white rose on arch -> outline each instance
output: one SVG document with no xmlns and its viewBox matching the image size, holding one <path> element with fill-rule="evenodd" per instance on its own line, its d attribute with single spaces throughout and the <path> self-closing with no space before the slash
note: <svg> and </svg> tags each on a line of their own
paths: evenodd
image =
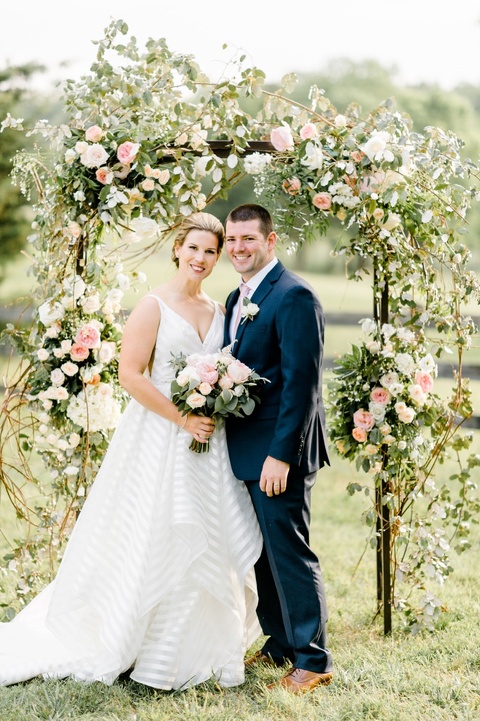
<svg viewBox="0 0 480 721">
<path fill-rule="evenodd" d="M 128 229 L 123 232 L 123 239 L 127 241 L 127 242 L 136 243 L 154 238 L 158 233 L 159 227 L 155 220 L 147 217 L 139 216 L 131 220 L 128 226 Z"/>
<path fill-rule="evenodd" d="M 38 308 L 38 313 L 40 320 L 45 327 L 47 327 L 51 325 L 55 322 L 63 319 L 65 311 L 62 305 L 57 302 L 47 301 Z"/>
<path fill-rule="evenodd" d="M 305 157 L 301 161 L 302 164 L 310 170 L 321 170 L 323 163 L 323 154 L 321 146 L 320 146 L 310 140 L 305 147 Z"/>
<path fill-rule="evenodd" d="M 62 285 L 65 291 L 73 296 L 77 299 L 81 297 L 85 293 L 86 289 L 86 285 L 84 281 L 81 276 L 76 275 L 71 279 L 67 277 L 63 280 Z"/>
<path fill-rule="evenodd" d="M 384 222 L 380 222 L 382 229 L 390 232 L 391 231 L 400 225 L 402 221 L 401 217 L 397 213 L 389 212 L 387 217 Z"/>
<path fill-rule="evenodd" d="M 378 161 L 385 160 L 388 162 L 394 161 L 394 154 L 387 148 L 387 144 L 391 141 L 391 134 L 385 131 L 374 131 L 371 135 L 367 142 L 362 146 L 359 147 L 371 161 Z"/>
<path fill-rule="evenodd" d="M 80 156 L 80 162 L 88 168 L 97 168 L 105 164 L 109 157 L 103 146 L 97 143 L 87 146 Z"/>
</svg>

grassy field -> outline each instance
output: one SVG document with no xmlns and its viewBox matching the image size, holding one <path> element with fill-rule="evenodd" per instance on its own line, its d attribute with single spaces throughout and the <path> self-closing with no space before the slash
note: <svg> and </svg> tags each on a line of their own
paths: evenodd
<svg viewBox="0 0 480 721">
<path fill-rule="evenodd" d="M 394 635 L 383 637 L 381 619 L 376 619 L 374 551 L 365 550 L 367 531 L 360 521 L 361 512 L 368 507 L 368 500 L 362 495 L 348 496 L 346 486 L 357 475 L 353 467 L 335 456 L 332 465 L 319 473 L 313 497 L 312 544 L 319 555 L 325 578 L 329 611 L 329 644 L 333 652 L 335 667 L 335 684 L 304 697 L 296 697 L 282 691 L 266 692 L 265 686 L 281 674 L 264 666 L 249 672 L 244 686 L 224 691 L 211 682 L 185 692 L 172 693 L 158 692 L 123 678 L 109 688 L 97 683 L 89 686 L 69 681 L 34 681 L 0 689 L 0 721 L 294 721 L 452 721 L 476 721 L 480 716 L 480 594 L 478 580 L 478 553 L 480 549 L 480 531 L 475 527 L 472 550 L 453 559 L 454 573 L 439 594 L 446 604 L 446 612 L 436 631 L 413 636 L 403 631 L 396 617 Z M 317 289 L 327 313 L 337 311 L 371 313 L 371 291 L 367 283 L 354 283 L 339 276 L 321 276 L 305 274 Z M 21 296 L 28 298 L 31 282 L 25 273 L 28 260 L 14 265 L 0 291 L 5 303 Z M 326 354 L 330 357 L 345 351 L 360 336 L 357 326 L 326 327 Z M 223 300 L 238 279 L 226 259 L 221 259 L 219 268 L 205 286 L 213 297 Z M 154 287 L 165 279 L 172 271 L 163 252 L 143 265 Z M 0 498 L 0 530 L 11 538 L 22 531 L 4 498 Z M 138 296 L 130 292 L 127 300 L 130 308 Z M 476 450 L 480 451 L 480 436 L 476 435 Z"/>
<path fill-rule="evenodd" d="M 245 684 L 235 689 L 221 690 L 212 681 L 185 692 L 170 693 L 155 691 L 123 678 L 110 688 L 97 683 L 87 686 L 70 681 L 35 681 L 0 689 L 0 721 L 294 721 L 428 721 L 477 720 L 480 714 L 480 597 L 478 585 L 478 553 L 480 549 L 480 533 L 476 531 L 471 552 L 454 559 L 455 572 L 441 593 L 449 608 L 436 632 L 412 636 L 397 628 L 392 637 L 384 638 L 380 620 L 375 620 L 375 572 L 373 552 L 368 550 L 356 571 L 366 538 L 365 527 L 360 524 L 360 515 L 367 502 L 363 496 L 347 496 L 345 486 L 355 473 L 352 468 L 334 457 L 332 467 L 321 470 L 315 487 L 312 532 L 313 545 L 320 557 L 325 578 L 329 611 L 329 644 L 333 652 L 335 667 L 335 684 L 304 697 L 294 697 L 283 691 L 267 692 L 264 687 L 282 673 L 262 666 L 248 673 Z"/>
</svg>

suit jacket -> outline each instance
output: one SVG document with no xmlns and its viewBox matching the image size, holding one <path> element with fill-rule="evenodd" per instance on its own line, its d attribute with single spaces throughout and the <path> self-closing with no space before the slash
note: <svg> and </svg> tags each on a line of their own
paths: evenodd
<svg viewBox="0 0 480 721">
<path fill-rule="evenodd" d="M 259 305 L 259 313 L 252 319 L 247 319 L 239 325 L 232 354 L 270 382 L 261 387 L 260 395 L 261 401 L 249 418 L 229 418 L 226 425 L 228 448 L 233 471 L 237 478 L 248 481 L 259 479 L 265 458 L 269 455 L 277 459 L 290 463 L 292 472 L 296 470 L 302 475 L 310 474 L 329 463 L 322 392 L 322 368 L 324 337 L 324 314 L 318 297 L 309 285 L 278 262 L 253 294 L 250 301 Z M 224 345 L 230 344 L 229 327 L 232 310 L 240 293 L 237 288 L 227 297 Z"/>
</svg>

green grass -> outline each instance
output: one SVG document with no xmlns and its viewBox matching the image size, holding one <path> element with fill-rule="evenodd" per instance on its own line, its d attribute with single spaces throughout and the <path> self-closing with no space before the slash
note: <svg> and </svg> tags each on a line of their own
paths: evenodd
<svg viewBox="0 0 480 721">
<path fill-rule="evenodd" d="M 314 490 L 312 544 L 321 558 L 329 607 L 329 643 L 334 657 L 335 679 L 332 686 L 320 689 L 305 697 L 297 697 L 280 690 L 268 693 L 264 686 L 280 676 L 281 671 L 264 666 L 248 672 L 245 684 L 236 689 L 220 690 L 212 681 L 185 692 L 170 693 L 158 692 L 124 678 L 108 688 L 98 683 L 89 686 L 70 681 L 43 681 L 39 679 L 0 690 L 0 721 L 191 721 L 365 721 L 474 721 L 480 715 L 480 600 L 477 569 L 480 534 L 476 529 L 471 552 L 453 558 L 455 572 L 440 593 L 448 605 L 447 616 L 436 632 L 411 636 L 398 629 L 392 637 L 384 638 L 380 620 L 375 621 L 375 564 L 372 550 L 367 551 L 358 569 L 357 564 L 364 548 L 366 533 L 359 516 L 368 503 L 364 496 L 347 496 L 345 487 L 355 474 L 351 466 L 335 457 L 331 468 L 321 470 Z"/>
</svg>

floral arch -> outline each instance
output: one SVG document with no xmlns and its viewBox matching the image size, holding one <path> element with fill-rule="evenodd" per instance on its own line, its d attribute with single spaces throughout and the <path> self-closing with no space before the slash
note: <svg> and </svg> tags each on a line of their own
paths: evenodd
<svg viewBox="0 0 480 721">
<path fill-rule="evenodd" d="M 384 579 L 378 605 L 397 609 L 410 628 L 433 627 L 442 604 L 430 587 L 450 574 L 451 536 L 458 551 L 467 547 L 470 518 L 479 508 L 470 471 L 480 463 L 479 456 L 469 452 L 471 437 L 462 431 L 462 422 L 473 413 L 468 382 L 462 375 L 462 359 L 477 329 L 463 306 L 480 296 L 479 282 L 468 268 L 470 252 L 461 241 L 469 206 L 476 197 L 477 165 L 460 157 L 461 141 L 451 133 L 430 126 L 421 135 L 387 102 L 365 118 L 353 106 L 340 115 L 318 88 L 312 86 L 308 107 L 287 98 L 294 76 L 287 76 L 277 93 L 264 90 L 264 72 L 243 66 L 243 58 L 233 62 L 222 80 L 212 84 L 190 56 L 172 53 L 163 40 L 149 40 L 142 53 L 122 20 L 107 27 L 89 76 L 66 83 L 64 98 L 68 121 L 57 127 L 40 120 L 28 133 L 44 137 L 48 150 L 16 156 L 15 178 L 28 198 L 34 192 L 35 217 L 31 241 L 36 309 L 32 328 L 27 332 L 11 327 L 6 332 L 24 361 L 8 392 L 1 429 L 3 449 L 15 443 L 3 460 L 1 482 L 21 513 L 28 513 L 11 468 L 33 481 L 27 458 L 33 448 L 44 460 L 50 476 L 39 489 L 45 501 L 33 510 L 35 532 L 28 543 L 12 550 L 4 586 L 13 589 L 10 616 L 52 573 L 73 519 L 98 468 L 126 399 L 115 378 L 122 327 L 122 294 L 131 284 L 143 281 L 142 274 L 126 264 L 159 248 L 184 216 L 228 195 L 228 190 L 246 174 L 253 175 L 256 196 L 273 212 L 280 238 L 294 251 L 306 240 L 317 242 L 335 216 L 354 237 L 338 243 L 337 256 L 368 259 L 368 268 L 355 273 L 355 281 L 368 274 L 373 290 L 373 314 L 363 322 L 364 342 L 339 359 L 329 391 L 329 430 L 333 449 L 366 474 L 347 489 L 371 494 L 372 507 L 363 520 L 370 526 Z M 437 358 L 456 351 L 453 394 L 446 401 L 435 392 Z M 453 458 L 459 463 L 448 479 L 437 485 L 435 467 Z M 241 109 L 249 96 L 262 105 L 256 116 Z M 23 130 L 22 121 L 8 116 L 1 125 Z"/>
</svg>

